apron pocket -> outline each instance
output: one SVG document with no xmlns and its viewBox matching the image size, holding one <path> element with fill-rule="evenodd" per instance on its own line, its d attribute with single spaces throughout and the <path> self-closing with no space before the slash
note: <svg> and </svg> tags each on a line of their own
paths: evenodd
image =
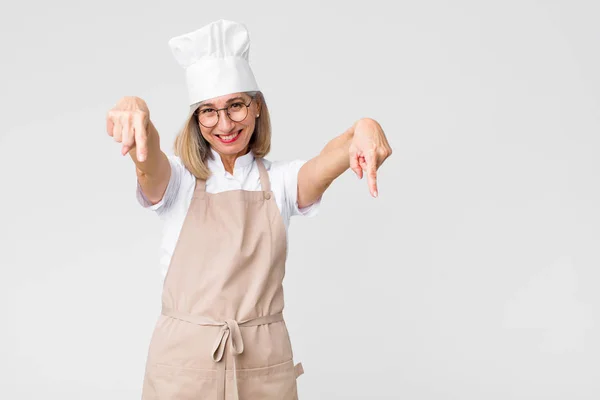
<svg viewBox="0 0 600 400">
<path fill-rule="evenodd" d="M 145 378 L 143 399 L 171 400 L 192 400 L 208 398 L 215 398 L 217 393 L 216 371 L 181 367 L 161 364 L 153 364 L 149 368 Z"/>
<path fill-rule="evenodd" d="M 241 398 L 251 400 L 294 400 L 298 399 L 296 378 L 303 372 L 301 364 L 294 366 L 293 359 L 282 363 L 267 367 L 247 369 L 241 369 L 237 371 L 238 388 Z M 233 385 L 232 377 L 228 375 L 227 385 Z"/>
</svg>

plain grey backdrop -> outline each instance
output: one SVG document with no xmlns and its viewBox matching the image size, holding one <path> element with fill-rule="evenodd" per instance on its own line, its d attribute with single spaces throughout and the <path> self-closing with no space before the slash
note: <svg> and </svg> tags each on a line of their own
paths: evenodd
<svg viewBox="0 0 600 400">
<path fill-rule="evenodd" d="M 135 202 L 135 166 L 105 130 L 106 113 L 122 96 L 136 95 L 147 101 L 165 153 L 173 153 L 173 141 L 188 111 L 184 73 L 170 53 L 167 40 L 221 18 L 245 23 L 251 36 L 250 62 L 271 110 L 273 126 L 272 160 L 309 159 L 359 118 L 372 117 L 381 123 L 395 152 L 379 171 L 379 199 L 370 198 L 367 185 L 348 171 L 327 190 L 318 217 L 292 219 L 286 279 L 286 316 L 297 361 L 303 362 L 306 372 L 298 381 L 301 399 L 598 399 L 600 395 L 600 269 L 600 146 L 599 3 L 592 1 L 436 1 L 410 2 L 114 1 L 36 1 L 1 5 L 0 34 L 0 212 L 0 399 L 139 399 L 148 344 L 160 307 L 159 251 L 161 220 Z"/>
</svg>

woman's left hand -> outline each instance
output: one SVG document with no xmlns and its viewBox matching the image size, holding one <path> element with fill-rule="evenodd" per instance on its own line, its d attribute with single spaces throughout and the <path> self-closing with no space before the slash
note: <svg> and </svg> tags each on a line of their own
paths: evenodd
<svg viewBox="0 0 600 400">
<path fill-rule="evenodd" d="M 392 150 L 382 129 L 378 122 L 369 118 L 364 118 L 359 120 L 353 125 L 354 131 L 349 150 L 350 163 L 350 167 L 361 180 L 363 176 L 363 171 L 366 171 L 370 193 L 374 197 L 378 197 L 377 178 L 377 170 L 392 153 Z"/>
</svg>

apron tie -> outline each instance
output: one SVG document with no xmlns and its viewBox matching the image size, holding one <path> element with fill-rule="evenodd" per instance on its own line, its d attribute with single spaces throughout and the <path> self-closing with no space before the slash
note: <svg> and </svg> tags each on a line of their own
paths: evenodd
<svg viewBox="0 0 600 400">
<path fill-rule="evenodd" d="M 231 337 L 230 346 L 232 354 L 236 356 L 242 353 L 244 349 L 243 342 L 239 325 L 235 320 L 227 320 L 223 323 L 221 331 L 213 347 L 213 361 L 220 362 L 222 358 L 228 338 Z"/>
<path fill-rule="evenodd" d="M 218 386 L 218 400 L 225 399 L 225 394 L 224 390 L 226 373 L 225 368 L 225 364 L 222 360 L 222 358 L 229 338 L 230 347 L 233 358 L 234 399 L 235 400 L 239 399 L 237 380 L 236 365 L 236 357 L 243 352 L 243 341 L 238 323 L 234 320 L 226 320 L 223 324 L 221 330 L 213 347 L 213 361 L 217 363 L 219 377 L 223 377 L 223 379 L 219 379 Z"/>
<path fill-rule="evenodd" d="M 221 329 L 217 337 L 213 346 L 212 359 L 217 365 L 218 378 L 217 379 L 217 395 L 218 400 L 225 400 L 225 391 L 226 373 L 225 360 L 222 359 L 228 342 L 233 358 L 233 364 L 232 368 L 233 372 L 234 390 L 234 400 L 239 400 L 236 359 L 238 355 L 242 354 L 244 350 L 244 346 L 240 327 L 256 326 L 276 322 L 283 321 L 283 316 L 281 312 L 274 314 L 238 322 L 232 319 L 225 320 L 224 322 L 217 322 L 201 316 L 193 315 L 189 315 L 169 308 L 163 307 L 161 314 L 177 319 L 198 325 L 209 326 L 221 326 Z M 296 370 L 297 375 L 302 372 Z"/>
</svg>

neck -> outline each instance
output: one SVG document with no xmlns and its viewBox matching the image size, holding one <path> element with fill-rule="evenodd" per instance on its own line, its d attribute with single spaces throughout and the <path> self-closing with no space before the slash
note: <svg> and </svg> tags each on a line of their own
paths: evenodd
<svg viewBox="0 0 600 400">
<path fill-rule="evenodd" d="M 250 151 L 248 147 L 247 148 L 242 151 L 242 152 L 235 154 L 228 155 L 226 154 L 220 154 L 221 160 L 226 171 L 233 175 L 234 168 L 235 164 L 237 158 L 246 154 Z"/>
</svg>

